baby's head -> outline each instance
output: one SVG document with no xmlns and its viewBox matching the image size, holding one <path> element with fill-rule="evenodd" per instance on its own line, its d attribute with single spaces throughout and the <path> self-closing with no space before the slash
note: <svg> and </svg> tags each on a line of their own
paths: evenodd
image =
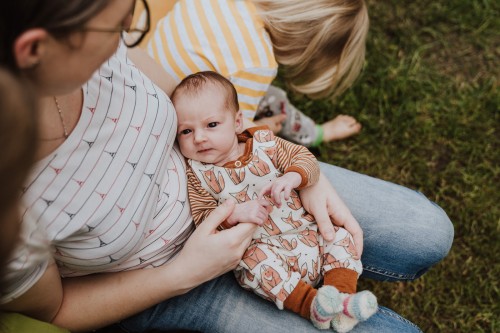
<svg viewBox="0 0 500 333">
<path fill-rule="evenodd" d="M 364 0 L 316 0 L 312 1 L 296 0 L 254 0 L 264 21 L 265 26 L 270 35 L 276 60 L 281 65 L 285 67 L 284 76 L 291 89 L 314 98 L 336 96 L 340 94 L 348 88 L 358 76 L 364 64 L 365 50 L 365 42 L 369 24 L 368 12 Z"/>
<path fill-rule="evenodd" d="M 177 136 L 181 151 L 185 157 L 207 163 L 222 165 L 232 156 L 238 145 L 237 136 L 243 129 L 243 120 L 237 97 L 237 93 L 232 83 L 220 74 L 210 71 L 204 71 L 187 76 L 175 89 L 171 98 L 176 110 L 178 122 Z"/>
</svg>

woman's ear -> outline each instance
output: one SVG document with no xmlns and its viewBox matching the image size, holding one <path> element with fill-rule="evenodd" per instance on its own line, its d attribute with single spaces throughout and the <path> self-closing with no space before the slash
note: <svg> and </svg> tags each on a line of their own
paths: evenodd
<svg viewBox="0 0 500 333">
<path fill-rule="evenodd" d="M 17 65 L 21 69 L 27 69 L 32 68 L 39 64 L 43 55 L 44 51 L 43 43 L 47 38 L 48 34 L 46 30 L 38 28 L 34 29 L 31 29 L 24 32 L 17 38 L 14 44 L 14 55 Z"/>
<path fill-rule="evenodd" d="M 238 110 L 235 116 L 235 129 L 237 134 L 241 134 L 244 130 L 245 129 L 244 124 L 244 122 L 241 110 Z"/>
</svg>

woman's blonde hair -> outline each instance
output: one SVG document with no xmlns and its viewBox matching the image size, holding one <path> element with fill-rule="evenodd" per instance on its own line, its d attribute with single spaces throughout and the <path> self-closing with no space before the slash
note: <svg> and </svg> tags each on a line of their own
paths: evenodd
<svg viewBox="0 0 500 333">
<path fill-rule="evenodd" d="M 348 88 L 358 76 L 364 64 L 365 50 L 365 42 L 369 24 L 368 12 L 364 0 L 315 0 L 311 1 L 297 0 L 253 0 L 257 7 L 272 41 L 276 61 L 285 67 L 285 78 L 292 89 L 313 98 L 332 97 L 338 96 Z"/>
</svg>

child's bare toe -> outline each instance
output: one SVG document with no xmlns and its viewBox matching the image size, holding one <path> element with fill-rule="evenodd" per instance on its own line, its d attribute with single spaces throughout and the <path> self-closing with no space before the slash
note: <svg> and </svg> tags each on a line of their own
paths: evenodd
<svg viewBox="0 0 500 333">
<path fill-rule="evenodd" d="M 341 140 L 347 138 L 360 132 L 362 127 L 360 123 L 354 118 L 350 116 L 346 115 L 339 115 L 333 119 L 322 124 L 323 132 L 323 142 L 327 142 L 335 140 Z"/>
</svg>

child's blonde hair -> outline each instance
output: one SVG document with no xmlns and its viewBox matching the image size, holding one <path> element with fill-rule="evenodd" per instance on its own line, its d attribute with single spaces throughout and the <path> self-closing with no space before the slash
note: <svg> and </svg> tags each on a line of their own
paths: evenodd
<svg viewBox="0 0 500 333">
<path fill-rule="evenodd" d="M 285 67 L 285 78 L 293 90 L 315 98 L 330 96 L 334 97 L 340 94 L 348 88 L 358 76 L 364 64 L 365 50 L 365 42 L 369 24 L 368 12 L 364 0 L 315 0 L 311 1 L 297 0 L 253 0 L 257 7 L 271 38 L 275 56 L 277 62 Z"/>
</svg>

